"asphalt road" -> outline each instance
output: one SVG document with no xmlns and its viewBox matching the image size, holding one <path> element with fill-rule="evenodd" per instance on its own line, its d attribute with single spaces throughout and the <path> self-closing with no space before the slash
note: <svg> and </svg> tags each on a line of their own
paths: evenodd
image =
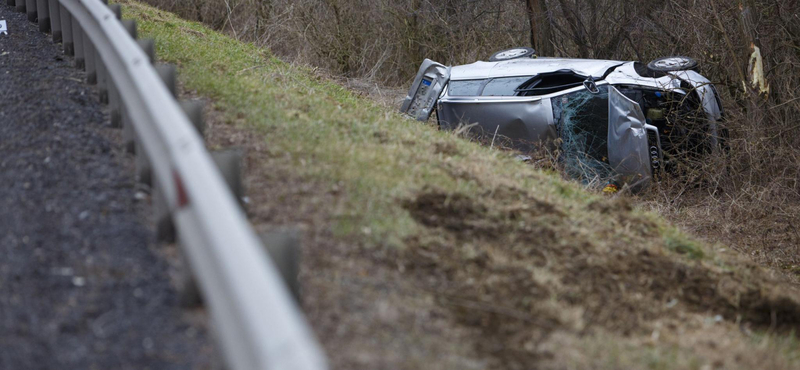
<svg viewBox="0 0 800 370">
<path fill-rule="evenodd" d="M 177 369 L 210 367 L 214 353 L 201 313 L 185 311 L 179 307 L 177 294 L 169 282 L 170 266 L 147 221 L 148 200 L 137 200 L 135 182 L 132 176 L 132 158 L 121 150 L 117 131 L 108 127 L 107 114 L 97 100 L 93 89 L 84 84 L 85 76 L 72 67 L 72 59 L 63 56 L 59 45 L 55 45 L 20 13 L 16 13 L 3 2 L 0 6 L 0 20 L 8 21 L 9 35 L 0 35 L 0 369 Z"/>
</svg>

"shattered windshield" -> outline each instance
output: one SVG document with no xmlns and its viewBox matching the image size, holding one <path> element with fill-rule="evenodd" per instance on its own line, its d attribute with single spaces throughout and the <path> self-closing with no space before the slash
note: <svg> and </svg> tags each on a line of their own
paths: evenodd
<svg viewBox="0 0 800 370">
<path fill-rule="evenodd" d="M 561 149 L 561 160 L 569 177 L 579 179 L 587 184 L 605 182 L 613 176 L 613 172 L 608 160 L 608 86 L 597 86 L 600 91 L 597 95 L 584 90 L 552 98 L 554 118 L 562 142 Z"/>
</svg>

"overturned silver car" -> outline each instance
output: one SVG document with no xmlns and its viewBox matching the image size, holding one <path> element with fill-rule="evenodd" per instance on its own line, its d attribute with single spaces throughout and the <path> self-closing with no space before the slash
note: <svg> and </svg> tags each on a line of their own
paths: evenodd
<svg viewBox="0 0 800 370">
<path fill-rule="evenodd" d="M 516 48 L 497 53 L 488 61 L 450 67 L 425 59 L 400 110 L 421 121 L 427 121 L 435 110 L 439 127 L 445 130 L 468 126 L 474 134 L 494 140 L 504 140 L 508 147 L 524 152 L 546 148 L 556 150 L 570 176 L 589 181 L 610 179 L 619 186 L 642 188 L 670 164 L 670 160 L 683 154 L 709 151 L 718 146 L 718 124 L 723 114 L 718 94 L 711 82 L 696 71 L 697 63 L 688 57 L 673 57 L 657 59 L 647 65 L 637 62 L 536 57 L 531 48 Z"/>
</svg>

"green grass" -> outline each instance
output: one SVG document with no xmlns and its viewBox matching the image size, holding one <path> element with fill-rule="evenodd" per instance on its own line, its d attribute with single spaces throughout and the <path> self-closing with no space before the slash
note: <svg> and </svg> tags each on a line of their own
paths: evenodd
<svg viewBox="0 0 800 370">
<path fill-rule="evenodd" d="M 684 235 L 676 231 L 678 230 L 672 229 L 665 237 L 665 244 L 668 249 L 678 253 L 687 255 L 690 259 L 704 259 L 705 254 L 701 245 L 696 242 L 689 239 Z"/>
<path fill-rule="evenodd" d="M 201 24 L 180 19 L 171 14 L 134 2 L 125 2 L 125 17 L 137 19 L 140 36 L 156 39 L 157 59 L 179 65 L 180 80 L 186 88 L 213 100 L 217 110 L 223 112 L 226 123 L 252 126 L 262 132 L 271 153 L 289 153 L 301 175 L 343 183 L 348 194 L 348 203 L 340 213 L 347 215 L 334 229 L 344 234 L 369 228 L 375 240 L 387 240 L 396 245 L 404 238 L 415 233 L 416 224 L 398 204 L 397 200 L 410 196 L 425 186 L 476 196 L 503 183 L 510 183 L 523 189 L 532 189 L 542 197 L 587 201 L 594 198 L 574 184 L 560 180 L 556 174 L 538 171 L 513 159 L 510 153 L 487 148 L 394 113 L 320 76 L 309 68 L 282 62 L 267 51 L 246 43 L 232 41 L 229 37 L 210 30 Z M 480 183 L 472 179 L 454 177 L 441 165 L 442 161 L 453 168 L 466 168 L 480 174 Z M 438 154 L 432 149 L 438 144 L 454 146 L 457 155 Z"/>
</svg>

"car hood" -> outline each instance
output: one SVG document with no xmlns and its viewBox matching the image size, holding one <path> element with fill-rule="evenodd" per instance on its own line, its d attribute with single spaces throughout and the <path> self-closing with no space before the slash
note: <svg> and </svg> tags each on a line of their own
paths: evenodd
<svg viewBox="0 0 800 370">
<path fill-rule="evenodd" d="M 609 68 L 625 63 L 621 61 L 582 59 L 569 59 L 540 57 L 538 58 L 522 58 L 496 62 L 485 62 L 481 61 L 470 64 L 452 67 L 450 80 L 463 80 L 518 76 L 526 76 L 559 71 L 560 70 L 570 70 L 579 75 L 596 77 L 601 78 Z"/>
</svg>

